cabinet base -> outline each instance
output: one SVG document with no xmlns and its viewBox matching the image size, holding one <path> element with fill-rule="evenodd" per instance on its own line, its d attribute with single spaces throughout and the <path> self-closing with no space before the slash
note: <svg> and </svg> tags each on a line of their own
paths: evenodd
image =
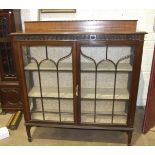
<svg viewBox="0 0 155 155">
<path fill-rule="evenodd" d="M 38 127 L 46 127 L 61 128 L 76 129 L 91 130 L 100 130 L 113 131 L 117 131 L 126 132 L 128 137 L 126 138 L 128 138 L 127 143 L 128 146 L 131 146 L 131 142 L 132 138 L 133 128 L 124 127 L 120 127 L 110 126 L 112 127 L 100 126 L 80 125 L 70 125 L 64 124 L 66 125 L 50 124 L 38 124 L 37 122 L 37 125 L 34 125 L 34 123 L 25 123 L 26 127 L 26 129 L 29 143 L 30 142 L 32 142 L 31 129 L 31 127 L 35 126 Z"/>
</svg>

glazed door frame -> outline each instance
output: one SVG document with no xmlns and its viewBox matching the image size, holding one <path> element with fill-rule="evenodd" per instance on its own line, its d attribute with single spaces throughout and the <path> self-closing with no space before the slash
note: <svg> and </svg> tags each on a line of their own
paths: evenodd
<svg viewBox="0 0 155 155">
<path fill-rule="evenodd" d="M 73 49 L 73 53 L 72 57 L 73 63 L 73 95 L 74 110 L 75 108 L 74 112 L 74 124 L 77 125 L 85 125 L 81 123 L 80 100 L 81 89 L 80 86 L 80 47 L 83 45 L 91 45 L 89 46 L 96 45 L 108 45 L 106 44 L 112 45 L 116 45 L 121 46 L 130 45 L 135 46 L 134 56 L 132 77 L 129 101 L 131 104 L 130 103 L 128 108 L 127 123 L 127 127 L 133 128 L 134 117 L 135 113 L 137 96 L 139 80 L 139 76 L 140 70 L 142 51 L 141 53 L 143 46 L 143 41 L 130 41 L 126 40 L 116 41 L 108 40 L 110 41 L 96 41 L 92 40 L 86 41 L 47 41 L 18 41 L 14 37 L 14 50 L 15 60 L 18 60 L 19 62 L 16 61 L 17 73 L 18 78 L 19 76 L 21 94 L 23 94 L 22 100 L 24 108 L 25 119 L 26 123 L 35 123 L 36 121 L 31 120 L 30 115 L 29 104 L 27 93 L 26 89 L 25 91 L 26 86 L 25 79 L 25 75 L 23 67 L 23 61 L 21 61 L 22 55 L 20 51 L 21 51 L 21 46 L 28 45 L 50 45 L 55 43 L 56 44 L 61 46 L 66 45 L 72 45 Z M 110 125 L 102 124 L 98 126 L 116 126 L 114 125 Z M 97 124 L 89 124 L 93 126 L 99 125 Z M 78 95 L 77 97 L 76 93 L 78 89 Z M 63 124 L 71 124 L 69 123 L 60 123 Z M 116 125 L 117 126 L 125 126 L 123 125 Z M 56 124 L 60 124 L 59 122 L 57 123 L 53 123 Z M 37 122 L 41 122 L 39 119 Z M 78 84 L 78 88 L 77 90 L 77 86 Z"/>
<path fill-rule="evenodd" d="M 23 104 L 24 108 L 24 114 L 26 123 L 44 122 L 48 122 L 56 124 L 76 124 L 77 120 L 77 114 L 76 107 L 77 109 L 76 92 L 76 59 L 75 55 L 76 49 L 75 42 L 71 41 L 18 41 L 20 42 L 15 41 L 14 44 L 14 45 L 17 45 L 12 47 L 14 47 L 14 51 L 15 59 L 19 61 L 17 62 L 16 63 L 18 72 L 17 72 L 19 79 L 21 94 L 23 94 L 22 99 Z M 73 88 L 73 111 L 74 123 L 56 122 L 40 120 L 32 120 L 31 117 L 29 103 L 27 86 L 26 85 L 26 81 L 24 67 L 24 63 L 22 57 L 23 59 L 22 48 L 24 46 L 59 46 L 59 47 L 63 46 L 68 46 L 72 47 L 72 68 Z"/>
<path fill-rule="evenodd" d="M 77 64 L 78 68 L 77 73 L 77 77 L 78 93 L 79 95 L 77 99 L 78 101 L 78 124 L 83 124 L 85 123 L 81 123 L 81 89 L 80 64 L 80 48 L 84 45 L 92 47 L 93 46 L 103 46 L 107 45 L 128 46 L 134 46 L 134 51 L 133 66 L 132 75 L 131 86 L 129 94 L 129 102 L 130 104 L 128 106 L 127 120 L 127 124 L 125 125 L 106 124 L 92 124 L 90 125 L 97 126 L 95 125 L 104 126 L 126 126 L 132 128 L 133 128 L 134 118 L 135 113 L 137 96 L 139 79 L 140 67 L 141 62 L 139 57 L 141 57 L 142 56 L 141 49 L 143 46 L 143 41 L 141 45 L 140 42 L 141 41 L 128 41 L 124 40 L 120 41 L 100 41 L 91 40 L 87 41 L 81 41 L 77 42 Z"/>
<path fill-rule="evenodd" d="M 12 47 L 9 34 L 12 32 L 15 32 L 15 28 L 14 19 L 13 11 L 9 10 L 7 11 L 9 12 L 1 13 L 0 12 L 0 17 L 2 17 L 6 18 L 7 21 L 8 31 L 7 37 L 6 35 L 8 41 L 3 43 L 0 43 L 2 47 L 3 45 L 4 47 L 3 52 L 8 52 L 9 50 L 12 58 L 12 63 L 10 62 L 10 64 L 8 64 L 8 68 L 10 69 L 8 70 L 13 70 L 14 72 L 13 76 L 5 76 L 5 71 L 3 62 L 2 57 L 3 59 L 2 54 L 1 52 L 0 55 L 0 67 L 1 65 L 0 69 L 1 77 L 2 81 L 15 81 L 17 80 L 15 67 L 14 64 L 14 57 L 12 51 Z M 12 65 L 14 66 L 9 66 L 10 65 Z M 10 58 L 7 59 L 10 60 Z M 8 63 L 9 63 L 9 62 L 6 62 Z M 10 72 L 12 71 L 10 71 L 8 71 Z"/>
</svg>

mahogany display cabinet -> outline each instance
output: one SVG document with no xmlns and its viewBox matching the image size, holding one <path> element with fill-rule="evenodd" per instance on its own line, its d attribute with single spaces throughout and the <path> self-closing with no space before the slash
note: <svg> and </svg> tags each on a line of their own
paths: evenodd
<svg viewBox="0 0 155 155">
<path fill-rule="evenodd" d="M 2 112 L 12 112 L 20 110 L 22 110 L 22 104 L 20 96 L 19 85 L 18 77 L 17 77 L 16 73 L 16 69 L 14 63 L 14 55 L 13 57 L 11 42 L 9 34 L 13 32 L 17 32 L 21 31 L 21 27 L 20 10 L 14 10 L 2 9 L 4 10 L 0 10 L 0 100 L 1 104 Z"/>
<path fill-rule="evenodd" d="M 81 129 L 109 130 L 126 132 L 128 136 L 128 145 L 131 145 L 131 141 L 133 129 L 136 105 L 142 54 L 143 48 L 144 36 L 145 32 L 136 32 L 136 25 L 137 21 L 130 20 L 122 21 L 52 21 L 48 22 L 44 21 L 34 22 L 26 22 L 25 25 L 26 33 L 16 33 L 12 34 L 12 39 L 17 70 L 17 74 L 20 82 L 20 90 L 24 109 L 25 123 L 29 142 L 32 140 L 30 130 L 32 126 L 43 127 L 68 128 Z"/>
</svg>

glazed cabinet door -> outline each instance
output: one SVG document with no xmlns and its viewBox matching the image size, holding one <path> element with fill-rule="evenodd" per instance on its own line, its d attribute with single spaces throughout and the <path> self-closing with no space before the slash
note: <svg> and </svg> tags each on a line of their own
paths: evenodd
<svg viewBox="0 0 155 155">
<path fill-rule="evenodd" d="M 79 121 L 83 124 L 92 124 L 115 125 L 127 125 L 127 122 L 129 115 L 130 104 L 134 104 L 130 98 L 131 86 L 133 75 L 133 65 L 134 59 L 135 45 L 130 43 L 125 42 L 121 43 L 113 42 L 91 41 L 89 42 L 83 42 L 79 44 L 78 49 L 79 50 L 78 55 L 80 61 L 79 78 L 79 113 L 80 117 Z"/>
<path fill-rule="evenodd" d="M 10 33 L 16 31 L 14 30 L 13 19 L 13 14 L 10 10 L 8 13 L 0 13 L 0 72 L 2 80 L 12 80 L 16 79 L 15 67 L 14 66 L 13 57 L 12 53 L 11 44 L 9 36 Z"/>
<path fill-rule="evenodd" d="M 63 42 L 53 41 L 48 43 L 41 42 L 43 43 L 37 45 L 37 43 L 35 42 L 21 46 L 21 50 L 20 54 L 23 58 L 23 68 L 25 76 L 25 83 L 22 87 L 26 87 L 28 99 L 25 104 L 29 104 L 29 109 L 26 110 L 26 115 L 30 115 L 30 121 L 49 121 L 57 123 L 74 123 L 74 83 L 73 84 L 74 78 L 74 73 L 75 67 L 73 61 L 74 50 L 72 42 Z"/>
</svg>

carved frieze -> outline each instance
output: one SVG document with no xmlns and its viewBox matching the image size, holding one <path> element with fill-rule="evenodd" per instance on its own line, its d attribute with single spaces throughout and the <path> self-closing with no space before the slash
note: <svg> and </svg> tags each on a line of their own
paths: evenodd
<svg viewBox="0 0 155 155">
<path fill-rule="evenodd" d="M 3 95 L 2 96 L 4 102 L 5 100 L 5 104 L 8 104 L 12 106 L 16 106 L 17 104 L 21 105 L 22 103 L 20 97 L 19 90 L 15 89 L 4 88 L 0 90 Z"/>
<path fill-rule="evenodd" d="M 27 41 L 32 40 L 36 41 L 51 40 L 74 40 L 72 41 L 81 40 L 104 40 L 102 41 L 107 40 L 141 40 L 140 35 L 136 34 L 27 34 L 29 35 L 25 34 L 21 34 L 23 35 L 17 35 L 16 38 L 18 40 L 22 40 Z"/>
</svg>

